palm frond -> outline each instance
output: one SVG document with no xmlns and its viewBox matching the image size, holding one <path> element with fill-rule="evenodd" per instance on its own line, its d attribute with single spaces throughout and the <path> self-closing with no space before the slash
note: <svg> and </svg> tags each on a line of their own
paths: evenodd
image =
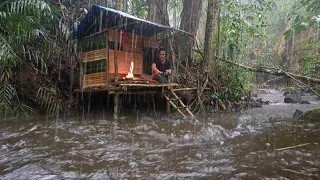
<svg viewBox="0 0 320 180">
<path fill-rule="evenodd" d="M 29 51 L 28 55 L 35 55 L 32 57 L 29 56 L 29 60 L 33 59 L 40 60 L 41 63 L 40 66 L 43 72 L 46 70 L 46 66 L 48 54 L 46 48 L 50 47 L 46 43 L 50 42 L 49 31 L 42 25 L 48 22 L 48 18 L 44 19 L 43 16 L 51 16 L 51 10 L 48 4 L 41 0 L 17 0 L 13 1 L 7 0 L 4 4 L 0 5 L 0 28 L 1 32 L 0 36 L 0 63 L 1 67 L 13 67 L 17 65 L 19 58 L 25 57 L 26 49 Z"/>
<path fill-rule="evenodd" d="M 9 80 L 10 74 L 11 73 L 6 70 L 0 70 L 0 113 L 8 113 L 16 115 L 19 117 L 28 118 L 28 114 L 31 113 L 35 112 L 35 110 L 25 104 L 19 102 L 19 101 L 15 87 L 11 84 Z"/>
<path fill-rule="evenodd" d="M 45 0 L 6 0 L 0 3 L 0 112 L 3 111 L 21 114 L 27 114 L 26 112 L 32 112 L 32 109 L 19 101 L 19 98 L 15 88 L 10 79 L 16 79 L 15 74 L 9 72 L 14 70 L 12 68 L 24 63 L 30 63 L 43 71 L 47 69 L 47 60 L 50 56 L 50 51 L 48 52 L 50 45 L 50 31 L 46 28 L 53 19 L 51 9 Z M 36 100 L 49 112 L 53 113 L 59 110 L 63 106 L 56 91 L 49 88 L 40 88 L 36 97 Z"/>
<path fill-rule="evenodd" d="M 59 24 L 58 28 L 59 26 L 59 31 L 64 39 L 67 39 L 65 40 L 69 39 L 69 37 L 71 33 L 67 25 L 65 24 L 60 20 L 59 21 L 58 26 Z"/>
<path fill-rule="evenodd" d="M 27 118 L 29 118 L 29 113 L 34 113 L 35 111 L 34 109 L 29 106 L 28 106 L 24 104 L 17 104 L 19 105 L 15 106 L 14 111 L 18 117 Z"/>
<path fill-rule="evenodd" d="M 17 54 L 16 54 L 14 49 L 13 49 L 11 45 L 4 37 L 0 35 L 0 69 L 4 69 L 9 68 L 16 66 L 19 62 L 19 58 Z"/>
<path fill-rule="evenodd" d="M 1 29 L 5 35 L 13 35 L 16 37 L 22 38 L 30 40 L 34 37 L 41 36 L 45 37 L 43 31 L 44 33 L 44 29 L 42 25 L 49 21 L 48 20 L 52 19 L 52 14 L 49 5 L 42 0 L 21 0 L 11 1 L 7 0 L 2 6 L 0 4 L 0 13 Z"/>
<path fill-rule="evenodd" d="M 0 112 L 8 112 L 12 110 L 14 106 L 13 101 L 15 95 L 15 91 L 14 87 L 9 83 L 11 82 L 4 80 L 6 81 L 0 81 Z"/>
<path fill-rule="evenodd" d="M 18 0 L 11 2 L 12 1 L 8 1 L 2 5 L 5 6 L 6 6 L 9 13 L 14 14 L 20 14 L 36 16 L 51 16 L 51 9 L 50 7 L 45 1 L 41 0 Z"/>
<path fill-rule="evenodd" d="M 10 74 L 9 70 L 5 69 L 0 69 L 0 82 L 10 81 L 9 80 Z"/>
<path fill-rule="evenodd" d="M 59 97 L 58 93 L 55 89 L 51 88 L 42 87 L 40 88 L 39 88 L 36 96 L 36 100 L 47 112 L 52 114 L 56 113 L 60 110 L 62 109 L 63 105 L 62 101 Z"/>
<path fill-rule="evenodd" d="M 0 19 L 6 18 L 8 13 L 3 11 L 0 11 Z"/>
</svg>

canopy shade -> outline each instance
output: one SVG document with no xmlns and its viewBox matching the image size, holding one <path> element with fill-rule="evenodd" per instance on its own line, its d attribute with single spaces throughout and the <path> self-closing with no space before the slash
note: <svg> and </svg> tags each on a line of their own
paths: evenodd
<svg viewBox="0 0 320 180">
<path fill-rule="evenodd" d="M 106 29 L 118 27 L 124 31 L 141 35 L 147 36 L 151 36 L 160 32 L 166 29 L 176 31 L 182 32 L 187 34 L 191 34 L 190 33 L 167 26 L 155 23 L 141 19 L 126 13 L 109 8 L 104 7 L 97 5 L 93 5 L 91 9 L 86 16 L 80 23 L 76 29 L 75 28 L 74 33 L 77 38 L 81 38 L 86 37 L 104 30 Z"/>
</svg>

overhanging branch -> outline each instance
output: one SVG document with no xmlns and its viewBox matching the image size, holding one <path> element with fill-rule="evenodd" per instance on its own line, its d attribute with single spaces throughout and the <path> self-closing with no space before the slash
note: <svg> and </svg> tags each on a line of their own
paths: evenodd
<svg viewBox="0 0 320 180">
<path fill-rule="evenodd" d="M 223 62 L 225 62 L 236 66 L 247 70 L 253 72 L 260 72 L 270 74 L 277 76 L 285 76 L 289 78 L 291 78 L 293 77 L 300 80 L 310 83 L 320 83 L 320 79 L 318 79 L 310 77 L 297 74 L 295 74 L 278 69 L 269 67 L 264 67 L 260 66 L 256 67 L 250 67 L 239 64 L 229 61 L 222 60 L 220 59 Z"/>
</svg>

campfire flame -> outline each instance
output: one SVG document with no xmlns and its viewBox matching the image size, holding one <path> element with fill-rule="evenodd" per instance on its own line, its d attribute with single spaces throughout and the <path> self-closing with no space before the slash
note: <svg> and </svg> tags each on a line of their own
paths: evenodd
<svg viewBox="0 0 320 180">
<path fill-rule="evenodd" d="M 134 63 L 132 60 L 130 67 L 130 72 L 128 72 L 128 76 L 127 74 L 126 78 L 133 78 L 134 76 L 133 75 Z"/>
</svg>

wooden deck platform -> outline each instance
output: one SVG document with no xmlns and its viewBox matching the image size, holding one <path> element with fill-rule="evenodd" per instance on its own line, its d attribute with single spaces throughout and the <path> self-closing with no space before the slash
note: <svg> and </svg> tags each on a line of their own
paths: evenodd
<svg viewBox="0 0 320 180">
<path fill-rule="evenodd" d="M 150 93 L 154 93 L 159 92 L 164 88 L 169 89 L 175 87 L 179 87 L 180 85 L 176 83 L 167 83 L 159 84 L 137 83 L 119 82 L 118 84 L 106 85 L 97 86 L 93 86 L 82 89 L 76 89 L 75 92 L 105 92 L 107 91 L 111 93 L 111 94 L 118 93 L 123 93 L 128 94 L 131 92 L 134 94 L 139 92 L 147 94 Z"/>
<path fill-rule="evenodd" d="M 119 108 L 119 96 L 129 94 L 142 95 L 147 94 L 151 94 L 153 95 L 158 94 L 164 96 L 167 101 L 167 107 L 169 113 L 171 105 L 174 109 L 174 110 L 180 113 L 182 117 L 186 118 L 189 117 L 194 117 L 193 113 L 189 109 L 189 107 L 184 104 L 180 98 L 175 92 L 188 91 L 196 91 L 198 88 L 181 88 L 180 84 L 174 83 L 162 83 L 164 84 L 150 82 L 137 79 L 130 80 L 126 80 L 120 81 L 116 83 L 114 82 L 108 84 L 110 85 L 96 85 L 81 89 L 76 89 L 75 92 L 78 93 L 106 92 L 111 95 L 113 95 L 114 101 L 114 116 L 116 120 L 118 118 Z M 208 87 L 204 90 L 210 90 Z"/>
</svg>

